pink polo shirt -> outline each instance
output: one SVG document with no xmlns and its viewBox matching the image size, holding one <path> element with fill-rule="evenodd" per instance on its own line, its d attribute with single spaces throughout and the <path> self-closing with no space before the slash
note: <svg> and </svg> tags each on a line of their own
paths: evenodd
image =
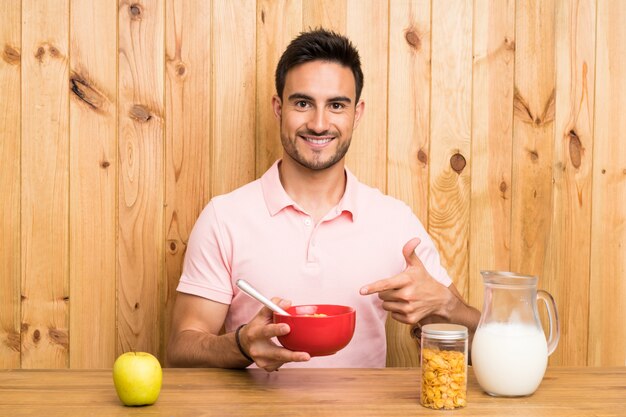
<svg viewBox="0 0 626 417">
<path fill-rule="evenodd" d="M 446 287 L 453 283 L 440 262 L 439 255 L 422 225 L 406 204 L 360 182 L 346 169 L 346 189 L 341 201 L 316 225 L 311 217 L 288 196 L 279 179 L 278 160 L 261 178 L 229 193 L 213 198 L 200 215 L 190 235 L 181 278 L 177 290 L 230 305 L 225 324 L 226 332 L 232 331 L 240 324 L 248 322 L 262 306 L 237 288 L 235 282 L 242 277 L 270 298 L 275 296 L 291 300 L 293 305 L 310 304 L 341 304 L 356 308 L 356 327 L 352 342 L 335 355 L 312 358 L 309 362 L 285 364 L 286 367 L 384 367 L 386 363 L 385 321 L 387 316 L 377 295 L 361 296 L 358 291 L 362 286 L 397 274 L 407 267 L 401 251 L 405 243 L 416 236 L 422 240 L 415 251 L 431 275 Z"/>
</svg>

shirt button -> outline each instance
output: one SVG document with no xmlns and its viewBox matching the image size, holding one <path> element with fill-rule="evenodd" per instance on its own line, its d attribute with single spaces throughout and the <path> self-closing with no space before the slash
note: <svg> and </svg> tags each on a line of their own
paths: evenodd
<svg viewBox="0 0 626 417">
<path fill-rule="evenodd" d="M 304 224 L 307 226 L 311 226 L 312 222 L 310 218 L 307 218 L 304 220 Z"/>
</svg>

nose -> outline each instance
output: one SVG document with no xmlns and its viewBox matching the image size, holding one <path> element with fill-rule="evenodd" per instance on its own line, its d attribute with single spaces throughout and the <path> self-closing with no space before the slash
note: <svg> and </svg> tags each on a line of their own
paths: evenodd
<svg viewBox="0 0 626 417">
<path fill-rule="evenodd" d="M 311 117 L 307 123 L 307 129 L 313 132 L 320 134 L 325 132 L 329 130 L 329 120 L 327 112 L 323 109 L 318 108 L 313 112 L 311 112 Z"/>
</svg>

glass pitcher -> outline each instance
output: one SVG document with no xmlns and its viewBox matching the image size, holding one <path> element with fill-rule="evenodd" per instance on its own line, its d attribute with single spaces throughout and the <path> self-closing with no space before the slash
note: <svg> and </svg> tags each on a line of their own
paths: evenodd
<svg viewBox="0 0 626 417">
<path fill-rule="evenodd" d="M 508 272 L 488 271 L 481 271 L 484 283 L 484 305 L 479 324 L 474 336 L 471 350 L 472 366 L 477 379 L 484 391 L 493 396 L 526 396 L 535 392 L 542 380 L 547 366 L 548 356 L 555 350 L 560 336 L 559 323 L 555 301 L 549 293 L 543 290 L 537 290 L 537 277 Z M 538 298 L 546 304 L 549 320 L 549 334 L 547 342 L 542 328 L 537 308 Z"/>
</svg>

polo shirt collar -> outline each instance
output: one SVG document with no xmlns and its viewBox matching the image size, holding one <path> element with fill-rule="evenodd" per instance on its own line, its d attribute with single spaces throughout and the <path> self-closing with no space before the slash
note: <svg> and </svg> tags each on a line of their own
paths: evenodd
<svg viewBox="0 0 626 417">
<path fill-rule="evenodd" d="M 275 215 L 285 208 L 290 206 L 297 207 L 297 205 L 284 189 L 280 181 L 278 166 L 281 160 L 277 160 L 263 175 L 260 180 L 266 205 L 271 216 Z M 345 167 L 346 177 L 346 188 L 344 194 L 337 206 L 338 212 L 349 212 L 354 220 L 357 214 L 357 189 L 358 181 L 354 175 Z"/>
</svg>

